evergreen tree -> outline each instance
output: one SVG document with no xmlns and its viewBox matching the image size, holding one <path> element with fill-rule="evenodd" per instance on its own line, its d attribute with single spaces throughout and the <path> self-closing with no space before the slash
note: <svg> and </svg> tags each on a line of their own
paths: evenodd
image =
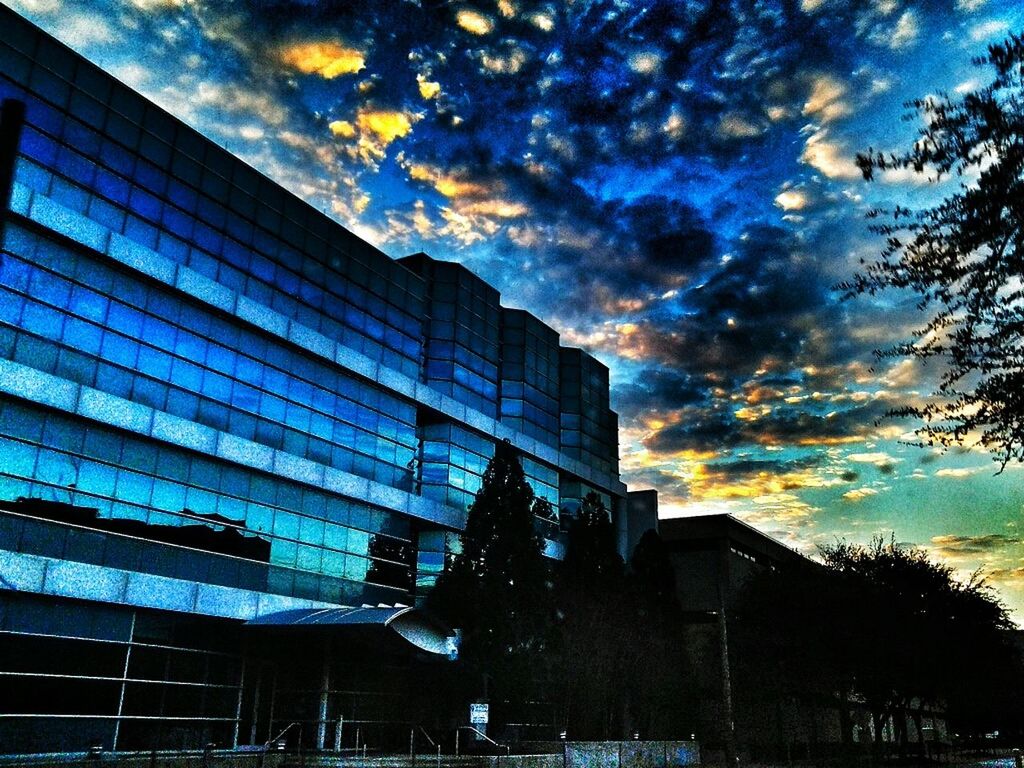
<svg viewBox="0 0 1024 768">
<path fill-rule="evenodd" d="M 686 736 L 697 729 L 699 703 L 694 674 L 684 640 L 686 630 L 677 594 L 675 572 L 666 543 L 655 530 L 649 530 L 639 540 L 630 558 L 629 601 L 639 636 L 630 646 L 633 690 L 630 699 L 630 716 L 632 727 L 648 738 L 678 738 Z"/>
<path fill-rule="evenodd" d="M 600 739 L 622 736 L 623 686 L 623 663 L 626 646 L 635 629 L 630 620 L 625 590 L 624 564 L 617 551 L 615 531 L 609 514 L 598 494 L 589 493 L 569 526 L 564 560 L 558 566 L 557 594 L 558 622 L 552 643 L 552 694 L 557 702 L 560 721 L 572 739 Z"/>
<path fill-rule="evenodd" d="M 575 583 L 592 590 L 608 582 L 622 578 L 624 571 L 624 563 L 617 550 L 616 532 L 609 512 L 598 494 L 590 491 L 584 499 L 577 514 L 570 523 L 565 556 L 560 568 L 565 584 Z"/>
<path fill-rule="evenodd" d="M 544 512 L 527 481 L 516 451 L 507 440 L 498 444 L 484 474 L 482 485 L 468 511 L 466 528 L 461 538 L 462 546 L 428 597 L 428 606 L 461 632 L 460 662 L 472 687 L 479 681 L 479 689 L 465 691 L 471 697 L 486 695 L 493 701 L 524 702 L 531 694 L 550 612 L 549 571 L 542 554 L 542 541 L 535 524 L 535 512 Z"/>
</svg>

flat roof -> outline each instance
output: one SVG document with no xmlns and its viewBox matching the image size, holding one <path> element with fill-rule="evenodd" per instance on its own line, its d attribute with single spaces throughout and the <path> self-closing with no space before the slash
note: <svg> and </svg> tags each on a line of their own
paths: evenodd
<svg viewBox="0 0 1024 768">
<path fill-rule="evenodd" d="M 675 545 L 723 540 L 731 541 L 746 549 L 759 553 L 772 560 L 783 562 L 798 559 L 807 560 L 805 556 L 730 514 L 713 514 L 700 516 L 669 518 L 659 520 L 659 533 L 670 549 L 679 548 Z"/>
</svg>

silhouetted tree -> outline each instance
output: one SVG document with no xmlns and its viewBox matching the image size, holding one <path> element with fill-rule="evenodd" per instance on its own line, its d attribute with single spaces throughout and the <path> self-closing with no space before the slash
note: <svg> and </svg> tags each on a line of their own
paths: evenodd
<svg viewBox="0 0 1024 768">
<path fill-rule="evenodd" d="M 683 618 L 676 591 L 676 579 L 668 548 L 658 533 L 652 529 L 643 534 L 630 557 L 627 592 L 631 615 L 630 620 L 635 629 L 627 647 L 626 674 L 620 677 L 629 690 L 629 710 L 631 730 L 639 731 L 645 738 L 682 738 L 695 730 L 698 706 L 695 676 L 683 640 Z"/>
<path fill-rule="evenodd" d="M 855 698 L 864 702 L 872 717 L 876 741 L 880 741 L 884 727 L 890 722 L 903 750 L 911 739 L 906 727 L 908 714 L 918 729 L 922 726 L 916 711 L 922 704 L 946 710 L 960 728 L 992 728 L 1000 704 L 1006 703 L 1010 676 L 1015 670 L 1007 612 L 979 578 L 960 583 L 949 567 L 932 562 L 924 551 L 877 538 L 867 546 L 838 542 L 822 549 L 823 565 L 808 562 L 762 573 L 746 584 L 733 625 L 736 686 L 747 698 L 782 715 L 789 701 L 838 703 L 844 744 L 853 740 L 848 704 Z"/>
<path fill-rule="evenodd" d="M 557 569 L 556 599 L 558 619 L 552 641 L 552 694 L 559 705 L 560 718 L 572 739 L 623 738 L 638 730 L 645 738 L 678 738 L 693 731 L 696 705 L 692 673 L 688 665 L 682 635 L 682 617 L 675 591 L 675 576 L 666 546 L 653 529 L 642 537 L 631 558 L 629 573 L 618 551 L 616 529 L 598 494 L 589 494 L 569 527 L 565 557 Z"/>
<path fill-rule="evenodd" d="M 749 735 L 758 732 L 751 720 L 761 725 L 762 748 L 774 747 L 777 757 L 788 757 L 793 734 L 806 723 L 808 711 L 822 705 L 838 705 L 840 717 L 840 740 L 844 745 L 853 742 L 848 704 L 854 692 L 854 660 L 860 643 L 865 641 L 857 611 L 861 603 L 851 600 L 834 572 L 810 560 L 789 562 L 776 570 L 766 569 L 753 573 L 743 585 L 729 625 L 730 655 L 735 712 L 744 732 Z"/>
<path fill-rule="evenodd" d="M 862 639 L 855 652 L 857 689 L 873 712 L 877 740 L 884 722 L 891 719 L 897 738 L 904 749 L 908 740 L 904 716 L 915 700 L 947 709 L 962 726 L 977 728 L 991 727 L 992 703 L 999 699 L 1013 665 L 1008 631 L 1012 626 L 1005 608 L 977 574 L 966 582 L 957 581 L 950 567 L 931 561 L 923 550 L 904 546 L 876 537 L 867 547 L 841 542 L 821 550 L 826 566 L 845 582 L 847 599 L 854 605 Z"/>
<path fill-rule="evenodd" d="M 625 648 L 635 629 L 630 620 L 624 577 L 624 563 L 617 550 L 615 530 L 608 511 L 597 494 L 591 492 L 584 499 L 567 532 L 565 557 L 557 568 L 556 600 L 558 617 L 551 647 L 551 694 L 557 703 L 561 721 L 573 738 L 609 738 L 621 735 L 624 683 L 623 665 Z"/>
<path fill-rule="evenodd" d="M 569 525 L 565 556 L 561 564 L 562 588 L 579 587 L 591 592 L 598 591 L 605 584 L 621 580 L 624 573 L 624 562 L 617 549 L 617 535 L 609 512 L 598 494 L 590 492 L 583 500 L 577 513 Z"/>
<path fill-rule="evenodd" d="M 847 295 L 872 294 L 887 288 L 907 289 L 920 296 L 919 307 L 929 315 L 912 340 L 876 354 L 940 360 L 945 364 L 934 401 L 901 407 L 892 413 L 924 419 L 918 433 L 928 445 L 960 444 L 976 435 L 1003 468 L 1010 460 L 1024 461 L 1024 173 L 1024 38 L 1014 35 L 1001 44 L 989 46 L 988 55 L 974 63 L 994 67 L 995 78 L 988 86 L 954 99 L 944 95 L 919 99 L 908 104 L 924 124 L 913 146 L 903 153 L 887 154 L 870 149 L 856 160 L 868 181 L 878 172 L 905 168 L 938 180 L 952 176 L 960 180 L 959 188 L 934 207 L 914 212 L 898 205 L 893 211 L 873 211 L 873 217 L 886 216 L 890 221 L 872 227 L 887 240 L 879 259 L 841 286 Z"/>
<path fill-rule="evenodd" d="M 499 443 L 485 471 L 481 487 L 468 511 L 466 528 L 461 538 L 461 551 L 457 553 L 449 569 L 442 573 L 428 598 L 428 606 L 462 633 L 459 662 L 470 685 L 469 696 L 487 695 L 494 701 L 522 702 L 531 695 L 550 617 L 550 575 L 542 554 L 542 541 L 536 530 L 534 513 L 537 503 L 514 448 L 507 441 Z"/>
</svg>

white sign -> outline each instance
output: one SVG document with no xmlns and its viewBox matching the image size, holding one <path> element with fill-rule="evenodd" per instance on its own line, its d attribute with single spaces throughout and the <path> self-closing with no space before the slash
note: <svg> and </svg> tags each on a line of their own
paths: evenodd
<svg viewBox="0 0 1024 768">
<path fill-rule="evenodd" d="M 479 724 L 488 724 L 489 706 L 487 703 L 471 703 L 469 712 L 470 724 L 476 725 Z"/>
</svg>

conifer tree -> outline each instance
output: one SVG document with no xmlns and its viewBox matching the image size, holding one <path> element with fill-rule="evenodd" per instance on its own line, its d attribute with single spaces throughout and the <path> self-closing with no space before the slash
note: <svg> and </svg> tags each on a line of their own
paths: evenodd
<svg viewBox="0 0 1024 768">
<path fill-rule="evenodd" d="M 535 524 L 535 513 L 544 511 L 527 481 L 515 449 L 507 440 L 498 444 L 484 474 L 482 485 L 468 511 L 466 529 L 461 537 L 462 547 L 427 598 L 429 607 L 462 632 L 460 660 L 470 680 L 480 680 L 480 690 L 468 691 L 471 696 L 487 695 L 492 701 L 522 701 L 529 696 L 540 660 L 548 617 L 550 593 L 548 568 L 542 554 L 542 541 Z"/>
<path fill-rule="evenodd" d="M 624 563 L 617 550 L 615 530 L 608 512 L 598 494 L 590 493 L 584 499 L 568 530 L 565 558 L 559 565 L 556 597 L 558 623 L 552 639 L 552 696 L 557 700 L 559 720 L 572 739 L 606 739 L 624 736 L 623 718 L 625 686 L 623 664 L 627 646 L 638 628 L 632 623 L 625 591 Z"/>
</svg>

